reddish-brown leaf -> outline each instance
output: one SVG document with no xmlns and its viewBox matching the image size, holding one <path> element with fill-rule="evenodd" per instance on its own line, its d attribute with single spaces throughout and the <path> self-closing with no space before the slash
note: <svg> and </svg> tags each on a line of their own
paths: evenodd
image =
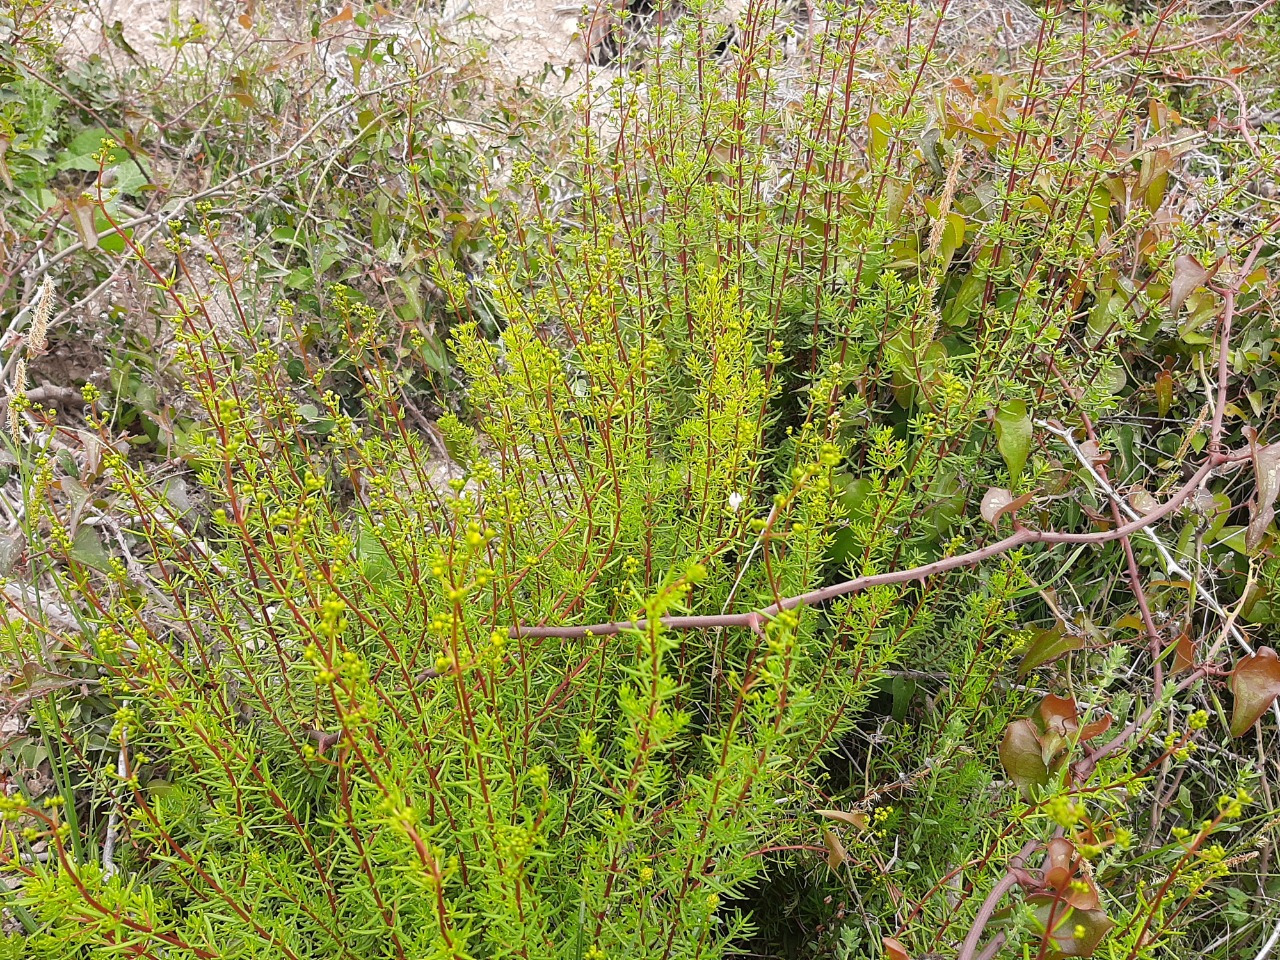
<svg viewBox="0 0 1280 960">
<path fill-rule="evenodd" d="M 1239 661 L 1230 676 L 1230 687 L 1234 697 L 1231 725 L 1231 736 L 1240 736 L 1247 732 L 1269 707 L 1280 693 L 1280 658 L 1271 647 L 1260 647 L 1252 654 Z"/>
<path fill-rule="evenodd" d="M 1086 724 L 1080 729 L 1079 741 L 1083 743 L 1099 736 L 1107 731 L 1112 725 L 1113 719 L 1110 714 L 1105 714 L 1100 717 Z"/>
<path fill-rule="evenodd" d="M 1083 867 L 1083 862 L 1074 843 L 1065 837 L 1057 837 L 1049 841 L 1046 850 L 1047 855 L 1044 870 L 1045 886 L 1056 891 L 1073 907 L 1082 911 L 1100 908 L 1100 898 L 1094 881 Z"/>
<path fill-rule="evenodd" d="M 1184 628 L 1175 641 L 1174 658 L 1171 673 L 1175 674 L 1194 668 L 1196 654 L 1195 645 L 1188 628 Z"/>
<path fill-rule="evenodd" d="M 1055 732 L 1066 737 L 1074 732 L 1078 725 L 1078 708 L 1074 699 L 1048 694 L 1039 704 L 1039 713 L 1042 720 L 1042 728 L 1046 731 Z"/>
<path fill-rule="evenodd" d="M 1075 848 L 1071 841 L 1058 836 L 1048 843 L 1046 851 L 1046 861 L 1043 868 L 1045 886 L 1060 893 L 1066 889 L 1073 879 L 1075 871 L 1074 859 Z"/>
<path fill-rule="evenodd" d="M 884 949 L 883 955 L 886 960 L 911 960 L 910 955 L 907 949 L 901 942 L 894 938 L 885 936 L 882 939 Z"/>
</svg>

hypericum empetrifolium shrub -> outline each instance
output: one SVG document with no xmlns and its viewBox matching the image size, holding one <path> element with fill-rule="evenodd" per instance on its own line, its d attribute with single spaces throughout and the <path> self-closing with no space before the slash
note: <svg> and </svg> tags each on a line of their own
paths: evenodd
<svg viewBox="0 0 1280 960">
<path fill-rule="evenodd" d="M 1175 408 L 1195 418 L 1214 302 L 1256 303 L 1258 279 L 1219 289 L 1186 263 L 1213 250 L 1226 277 L 1252 242 L 1248 216 L 1179 218 L 1173 114 L 1123 76 L 1085 76 L 1104 35 L 1048 36 L 1026 68 L 934 83 L 926 49 L 888 72 L 864 39 L 902 10 L 848 11 L 810 39 L 808 57 L 784 56 L 787 22 L 757 3 L 731 38 L 707 20 L 681 20 L 646 71 L 613 85 L 606 132 L 586 117 L 569 170 L 515 164 L 510 182 L 527 212 L 486 226 L 492 256 L 475 278 L 438 263 L 436 283 L 462 316 L 449 347 L 466 402 L 425 433 L 402 405 L 392 330 L 354 289 L 331 295 L 364 395 L 337 395 L 323 365 L 284 338 L 295 309 L 229 330 L 162 276 L 192 397 L 205 415 L 179 464 L 132 460 L 91 390 L 85 432 L 28 411 L 15 429 L 26 482 L 31 581 L 12 584 L 4 644 L 22 662 L 29 727 L 6 754 L 15 778 L 4 812 L 13 956 L 202 958 L 727 957 L 745 950 L 866 957 L 1028 950 L 1030 956 L 1152 955 L 1157 943 L 1210 930 L 1180 906 L 1223 889 L 1256 832 L 1239 756 L 1209 773 L 1188 764 L 1195 742 L 1226 735 L 1186 706 L 1203 692 L 1219 650 L 1163 647 L 1181 627 L 1220 620 L 1165 563 L 1227 566 L 1225 549 L 1201 535 L 1241 495 L 1235 434 L 1173 422 Z M 1110 482 L 1149 487 L 1146 522 L 1111 513 Z M 1182 443 L 1206 451 L 1203 497 L 1179 486 Z M 1268 659 L 1234 677 L 1236 700 L 1267 701 Z M 218 235 L 212 207 L 182 229 Z M 1272 563 L 1260 559 L 1248 582 L 1270 588 Z"/>
</svg>

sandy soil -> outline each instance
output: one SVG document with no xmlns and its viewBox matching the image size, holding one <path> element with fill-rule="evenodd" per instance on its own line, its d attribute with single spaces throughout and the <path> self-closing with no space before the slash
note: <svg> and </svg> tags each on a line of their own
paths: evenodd
<svg viewBox="0 0 1280 960">
<path fill-rule="evenodd" d="M 72 17 L 66 32 L 63 49 L 71 58 L 86 58 L 95 54 L 122 65 L 132 57 L 125 45 L 134 51 L 138 60 L 149 64 L 167 66 L 178 53 L 165 40 L 178 34 L 194 20 L 209 28 L 224 26 L 213 22 L 217 14 L 208 0 L 85 0 L 78 12 Z"/>
<path fill-rule="evenodd" d="M 586 60 L 578 22 L 582 5 L 566 0 L 447 0 L 438 14 L 422 14 L 437 17 L 445 33 L 458 41 L 478 38 L 489 47 L 493 64 L 507 80 L 539 78 L 549 71 L 551 83 L 563 82 L 564 67 L 576 67 Z M 249 9 L 246 0 L 85 0 L 66 26 L 64 48 L 74 60 L 97 55 L 117 65 L 126 67 L 131 59 L 166 68 L 179 54 L 172 41 L 195 22 L 214 36 L 242 32 L 237 19 Z M 278 6 L 286 21 L 295 10 L 290 0 L 266 0 L 267 7 Z M 330 0 L 326 13 L 338 14 L 344 4 Z"/>
<path fill-rule="evenodd" d="M 566 0 L 448 0 L 443 11 L 443 19 L 453 30 L 471 33 L 485 40 L 490 45 L 492 62 L 511 78 L 527 78 L 539 76 L 548 65 L 554 70 L 583 63 L 586 55 L 578 26 L 578 9 Z"/>
<path fill-rule="evenodd" d="M 594 46 L 614 12 L 628 0 L 585 0 L 589 15 L 583 18 L 584 0 L 445 0 L 437 13 L 422 12 L 416 16 L 436 19 L 445 34 L 458 41 L 479 40 L 488 48 L 496 76 L 507 81 L 524 80 L 554 91 L 569 93 L 580 91 L 589 44 Z M 130 59 L 166 67 L 181 55 L 172 39 L 197 28 L 215 36 L 239 35 L 240 40 L 251 39 L 238 22 L 246 13 L 260 20 L 260 8 L 279 14 L 279 21 L 301 20 L 306 9 L 295 0 L 80 0 L 82 10 L 69 20 L 64 49 L 80 59 L 95 54 L 124 67 Z M 1017 46 L 1034 39 L 1040 20 L 1021 0 L 948 0 L 939 40 L 949 48 L 977 45 Z M 724 0 L 721 18 L 731 23 L 743 14 L 749 0 Z M 812 27 L 812 7 L 803 0 L 794 0 L 796 21 Z M 411 28 L 416 25 L 400 6 L 390 20 Z M 325 13 L 340 13 L 346 0 L 326 0 Z M 299 40 L 283 27 L 278 40 Z M 607 70 L 600 80 L 611 79 Z"/>
</svg>

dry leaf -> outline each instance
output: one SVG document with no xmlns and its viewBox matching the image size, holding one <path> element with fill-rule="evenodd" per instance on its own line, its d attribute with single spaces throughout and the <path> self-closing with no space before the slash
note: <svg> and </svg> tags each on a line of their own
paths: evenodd
<svg viewBox="0 0 1280 960">
<path fill-rule="evenodd" d="M 1013 498 L 1009 491 L 1003 488 L 993 488 L 988 489 L 981 502 L 980 511 L 982 518 L 994 526 L 1002 514 L 1012 502 Z"/>
<path fill-rule="evenodd" d="M 354 20 L 354 14 L 351 6 L 348 4 L 337 14 L 323 22 L 322 26 L 328 26 L 340 23 Z"/>
<path fill-rule="evenodd" d="M 1246 551 L 1252 553 L 1258 549 L 1275 515 L 1275 502 L 1280 493 L 1280 443 L 1272 443 L 1261 447 L 1253 446 L 1253 460 L 1257 490 L 1256 499 L 1249 504 L 1250 521 L 1246 533 Z"/>
<path fill-rule="evenodd" d="M 1014 513 L 1032 499 L 1034 492 L 1029 492 L 1015 498 L 1005 488 L 990 488 L 984 496 L 980 506 L 980 515 L 988 522 L 994 526 L 998 525 L 999 518 L 1008 513 Z"/>
<path fill-rule="evenodd" d="M 862 830 L 868 829 L 871 820 L 866 814 L 860 811 L 848 811 L 828 810 L 824 809 L 815 811 L 818 815 L 843 822 Z"/>
<path fill-rule="evenodd" d="M 828 852 L 827 861 L 829 867 L 833 870 L 837 869 L 847 860 L 847 854 L 838 836 L 829 828 L 823 827 L 823 842 Z"/>
<path fill-rule="evenodd" d="M 1170 287 L 1170 315 L 1172 320 L 1176 320 L 1183 304 L 1191 293 L 1208 279 L 1211 274 L 1209 270 L 1202 266 L 1195 257 L 1189 254 L 1184 254 L 1175 260 L 1173 277 Z"/>
<path fill-rule="evenodd" d="M 1098 442 L 1094 440 L 1088 440 L 1080 445 L 1080 451 L 1088 462 L 1095 467 L 1100 467 L 1110 462 L 1111 458 L 1110 452 L 1103 453 L 1100 449 Z"/>
<path fill-rule="evenodd" d="M 1128 499 L 1130 504 L 1137 513 L 1143 516 L 1147 515 L 1160 506 L 1160 502 L 1149 492 L 1144 489 L 1136 489 L 1129 494 Z"/>
<path fill-rule="evenodd" d="M 1189 629 L 1184 628 L 1175 641 L 1174 661 L 1171 670 L 1171 674 L 1177 674 L 1193 668 L 1195 663 L 1195 644 L 1191 637 Z"/>
</svg>

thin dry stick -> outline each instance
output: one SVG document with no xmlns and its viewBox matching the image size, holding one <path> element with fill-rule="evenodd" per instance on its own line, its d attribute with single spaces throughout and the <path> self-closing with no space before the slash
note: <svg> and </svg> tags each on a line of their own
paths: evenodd
<svg viewBox="0 0 1280 960">
<path fill-rule="evenodd" d="M 109 879 L 116 871 L 114 856 L 118 832 L 120 805 L 123 799 L 124 789 L 119 789 L 113 801 L 111 810 L 109 814 L 102 854 L 103 879 Z M 120 735 L 120 746 L 117 759 L 117 774 L 122 785 L 128 777 L 128 767 L 126 751 L 126 731 L 122 727 Z"/>
</svg>

